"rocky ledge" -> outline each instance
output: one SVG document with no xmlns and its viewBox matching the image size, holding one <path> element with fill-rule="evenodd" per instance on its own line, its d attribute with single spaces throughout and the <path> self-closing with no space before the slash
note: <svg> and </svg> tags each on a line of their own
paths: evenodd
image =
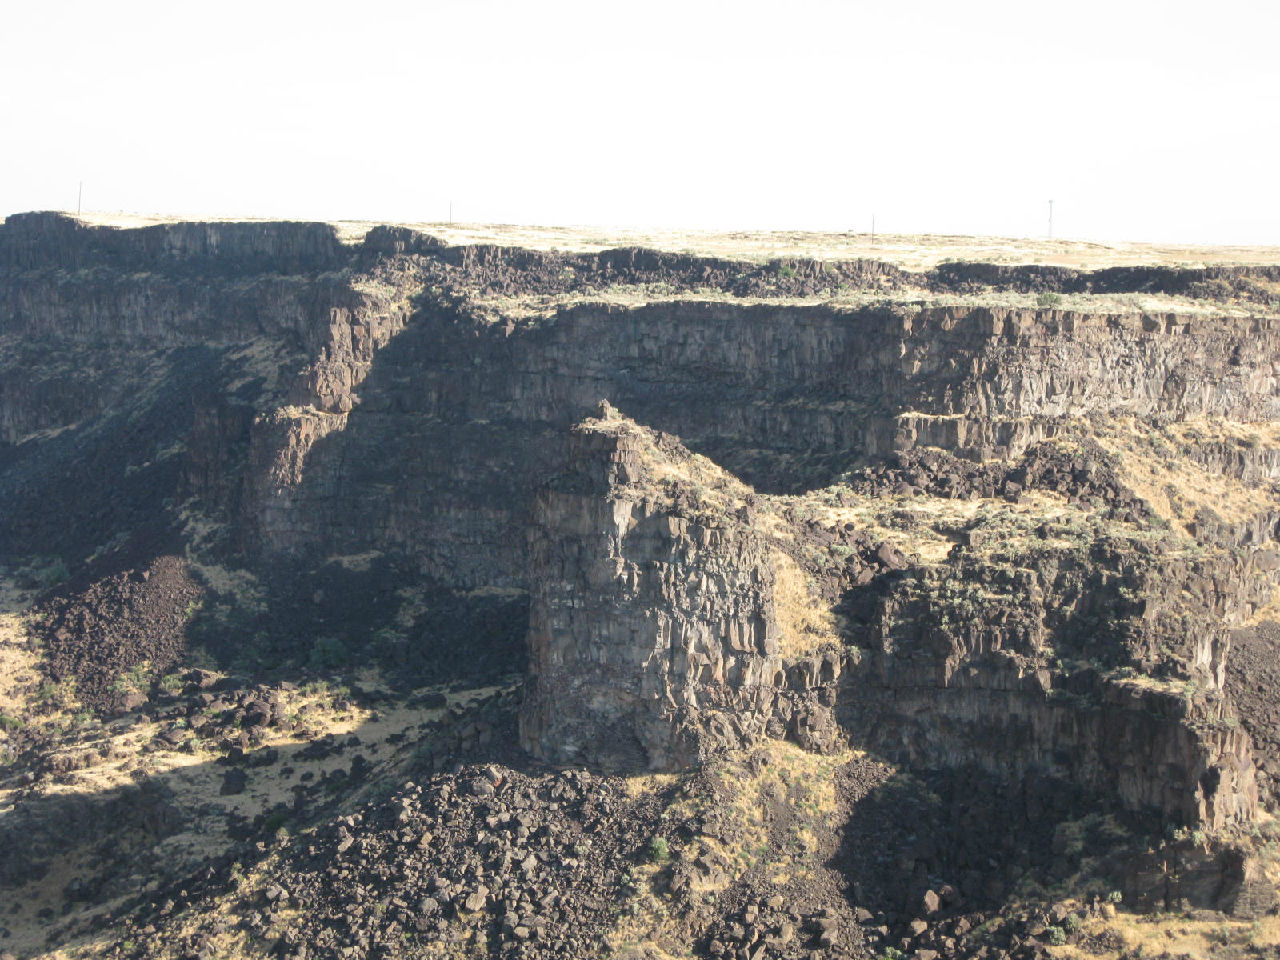
<svg viewBox="0 0 1280 960">
<path fill-rule="evenodd" d="M 605 404 L 602 415 L 572 431 L 564 470 L 537 495 L 531 546 L 530 680 L 521 723 L 521 743 L 538 757 L 617 770 L 686 770 L 719 753 L 778 737 L 820 752 L 855 746 L 916 767 L 977 766 L 1015 782 L 1033 775 L 1057 777 L 1130 810 L 1155 812 L 1175 823 L 1222 827 L 1254 818 L 1259 804 L 1249 740 L 1221 687 L 1226 638 L 1215 627 L 1213 583 L 1223 575 L 1214 559 L 1176 559 L 1149 546 L 1143 521 L 1075 531 L 1059 499 L 991 499 L 970 510 L 941 557 L 910 556 L 894 545 L 891 526 L 880 540 L 845 519 L 868 507 L 868 500 L 841 490 L 836 499 L 763 496 L 667 435 L 638 426 Z M 1185 678 L 1150 679 L 1132 667 L 1151 648 L 1180 651 Z M 1018 544 L 1011 521 L 1036 530 L 1033 544 Z M 1164 612 L 1170 582 L 1189 600 Z M 1145 613 L 1134 619 L 1122 599 L 1127 592 Z M 983 541 L 1004 522 L 1004 542 Z M 948 505 L 920 497 L 916 510 Z"/>
<path fill-rule="evenodd" d="M 884 950 L 976 957 L 1041 956 L 1056 936 L 1098 950 L 1112 892 L 1139 908 L 1207 906 L 1253 916 L 1274 906 L 1276 866 L 1268 819 L 1280 809 L 1280 677 L 1273 668 L 1280 604 L 1280 331 L 1275 267 L 1066 269 L 947 263 L 920 274 L 875 261 L 741 261 L 626 248 L 581 255 L 446 243 L 406 227 L 376 227 L 352 243 L 327 224 L 165 224 L 130 231 L 91 227 L 56 214 L 24 214 L 0 226 L 0 605 L 1 650 L 0 787 L 21 799 L 7 816 L 8 886 L 54 882 L 60 845 L 87 843 L 62 810 L 115 837 L 60 894 L 65 917 L 97 898 L 93 923 L 127 931 L 114 956 L 203 956 L 246 945 L 295 957 L 398 957 L 410 941 L 502 956 L 656 956 L 627 937 L 712 957 L 864 956 Z M 290 690 L 342 689 L 351 678 L 396 689 L 361 721 L 379 731 L 377 761 L 292 782 L 294 839 L 271 833 L 288 806 L 264 783 L 286 738 L 322 736 Z M 250 848 L 162 871 L 167 881 L 105 919 L 128 870 L 100 871 L 107 851 L 148 842 L 153 865 L 215 811 Z M 13 914 L 53 944 L 54 892 L 30 886 Z M 179 767 L 204 752 L 212 765 L 190 775 L 227 807 L 183 806 Z M 122 778 L 174 788 L 131 820 Z M 996 937 L 983 927 L 1030 885 L 1039 899 Z M 174 933 L 196 891 L 221 926 Z M 346 744 L 355 706 L 335 691 L 327 736 Z M 96 802 L 72 795 L 94 780 L 101 760 L 113 785 Z M 503 691 L 497 716 L 457 707 L 462 692 L 478 703 Z M 391 733 L 373 715 L 395 700 L 409 716 Z M 146 727 L 145 763 L 117 755 Z M 448 709 L 450 723 L 423 722 L 416 714 Z M 289 763 L 326 759 L 298 746 Z"/>
</svg>

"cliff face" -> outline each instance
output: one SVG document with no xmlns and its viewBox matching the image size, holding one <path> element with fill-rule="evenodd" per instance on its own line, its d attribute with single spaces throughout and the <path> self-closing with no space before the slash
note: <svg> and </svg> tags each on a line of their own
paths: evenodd
<svg viewBox="0 0 1280 960">
<path fill-rule="evenodd" d="M 756 497 L 740 483 L 665 435 L 654 435 L 612 413 L 573 432 L 566 471 L 538 495 L 530 547 L 532 590 L 530 626 L 531 683 L 522 716 L 521 743 L 536 755 L 563 762 L 586 762 L 616 769 L 680 770 L 689 768 L 719 750 L 772 737 L 788 737 L 808 747 L 831 748 L 840 740 L 830 709 L 843 657 L 831 650 L 813 649 L 831 638 L 831 626 L 807 615 L 817 600 L 806 577 L 783 551 L 783 539 L 743 499 Z"/>
<path fill-rule="evenodd" d="M 359 410 L 313 461 L 312 479 L 291 492 L 290 506 L 255 518 L 268 551 L 312 550 L 328 536 L 340 552 L 367 546 L 434 545 L 424 559 L 432 574 L 474 584 L 497 582 L 523 587 L 521 531 L 530 514 L 530 490 L 556 466 L 554 452 L 568 428 L 606 398 L 645 424 L 670 432 L 762 490 L 795 491 L 826 485 L 854 463 L 918 446 L 938 446 L 976 459 L 1017 456 L 1030 444 L 1054 433 L 1062 419 L 1090 414 L 1268 419 L 1278 402 L 1269 358 L 1277 339 L 1265 321 L 1201 322 L 1192 330 L 1146 330 L 1140 320 L 1070 317 L 1046 312 L 947 307 L 900 315 L 901 308 L 844 311 L 823 307 L 675 303 L 631 308 L 580 306 L 535 323 L 496 325 L 438 308 L 388 344 L 359 390 Z M 353 523 L 316 529 L 336 488 L 345 488 Z M 387 457 L 398 484 L 392 510 L 380 503 Z"/>
<path fill-rule="evenodd" d="M 238 438 L 249 458 L 237 522 L 241 539 L 269 555 L 343 553 L 374 549 L 419 552 L 425 571 L 457 583 L 523 585 L 522 531 L 529 518 L 530 492 L 553 466 L 560 436 L 606 397 L 643 423 L 668 431 L 765 491 L 797 491 L 822 486 L 860 460 L 918 446 L 938 446 L 973 458 L 1013 456 L 1056 430 L 1061 418 L 1102 414 L 1266 420 L 1275 416 L 1274 333 L 1267 318 L 1084 315 L 1070 311 L 958 306 L 833 307 L 676 301 L 629 307 L 583 304 L 537 320 L 494 322 L 457 300 L 460 289 L 511 289 L 525 273 L 534 287 L 587 281 L 584 268 L 548 266 L 545 255 L 497 250 L 443 252 L 423 238 L 380 229 L 355 248 L 336 243 L 330 228 L 314 224 L 186 224 L 127 231 L 90 230 L 53 216 L 12 217 L 0 238 L 6 370 L 0 385 L 0 423 L 10 445 L 40 431 L 82 427 L 136 396 L 138 383 L 191 378 L 164 372 L 186 350 L 220 350 L 224 371 L 193 403 L 205 423 L 250 415 L 257 423 Z M 596 257 L 601 283 L 662 276 L 706 282 L 732 274 L 714 263 L 695 276 L 685 257 Z M 864 267 L 839 271 L 838 278 L 882 285 L 885 278 Z M 953 268 L 932 280 L 960 283 Z"/>
<path fill-rule="evenodd" d="M 538 495 L 531 545 L 531 674 L 522 721 L 522 742 L 532 753 L 561 762 L 585 762 L 615 769 L 684 770 L 720 752 L 769 738 L 788 739 L 819 752 L 853 744 L 913 768 L 978 767 L 1007 778 L 1055 776 L 1134 811 L 1157 810 L 1175 821 L 1220 827 L 1254 817 L 1258 800 L 1249 741 L 1220 692 L 1226 644 L 1214 627 L 1222 612 L 1192 601 L 1178 617 L 1126 608 L 1119 594 L 1130 593 L 1137 608 L 1163 597 L 1171 572 L 1162 557 L 1134 555 L 1143 534 L 1115 523 L 1111 557 L 1095 554 L 1089 566 L 1073 563 L 1096 544 L 1064 542 L 1071 528 L 1054 501 L 1034 505 L 1019 518 L 1054 526 L 1049 543 L 1004 545 L 1030 563 L 1018 572 L 1001 566 L 1002 557 L 956 545 L 944 563 L 920 564 L 890 545 L 844 529 L 839 508 L 816 520 L 796 521 L 823 505 L 761 496 L 674 442 L 612 413 L 574 429 L 565 471 Z M 1180 663 L 1188 679 L 1153 680 L 1118 666 L 1141 661 L 1150 645 L 1186 644 Z M 1193 565 L 1181 573 L 1185 585 L 1212 584 L 1214 571 Z M 976 535 L 985 519 L 976 513 L 967 525 Z M 998 525 L 1014 533 L 1011 515 Z"/>
<path fill-rule="evenodd" d="M 1247 734 L 1222 691 L 1231 629 L 1256 619 L 1275 589 L 1278 439 L 1263 427 L 1280 418 L 1275 317 L 1263 309 L 1089 310 L 1087 296 L 1110 292 L 1245 297 L 1275 281 L 1271 268 L 1079 272 L 948 264 L 924 276 L 865 262 L 747 264 L 630 250 L 575 256 L 491 248 L 451 248 L 408 230 L 378 228 L 353 245 L 318 224 L 184 224 L 125 231 L 87 228 L 51 214 L 10 217 L 0 236 L 0 554 L 60 554 L 71 567 L 124 550 L 147 528 L 220 562 L 295 580 L 306 597 L 313 565 L 331 557 L 383 556 L 475 606 L 528 591 L 531 674 L 521 738 L 539 756 L 625 768 L 680 769 L 729 746 L 782 737 L 819 751 L 850 742 L 918 766 L 978 765 L 1012 778 L 1050 773 L 1134 808 L 1215 825 L 1252 817 L 1258 803 Z M 1166 442 L 1112 427 L 1129 422 L 1255 425 Z M 1194 463 L 1199 487 L 1169 493 L 1159 471 Z M 1071 309 L 1033 306 L 1024 291 L 1083 292 Z M 627 413 L 580 427 L 605 399 Z"/>
</svg>

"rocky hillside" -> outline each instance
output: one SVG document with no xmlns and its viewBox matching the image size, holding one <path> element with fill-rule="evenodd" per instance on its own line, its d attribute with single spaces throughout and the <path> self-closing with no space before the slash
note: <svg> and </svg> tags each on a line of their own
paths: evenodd
<svg viewBox="0 0 1280 960">
<path fill-rule="evenodd" d="M 322 223 L 164 223 L 133 229 L 96 228 L 57 214 L 20 214 L 0 225 L 0 891 L 0 951 L 35 955 L 372 957 L 951 957 L 1156 955 L 1143 916 L 1182 910 L 1160 951 L 1262 956 L 1280 940 L 1273 817 L 1280 800 L 1280 694 L 1273 664 L 1280 607 L 1280 266 L 1059 267 L 947 261 L 920 272 L 876 260 L 741 260 L 631 248 L 574 253 L 448 243 L 411 228 L 376 226 L 353 238 Z"/>
</svg>

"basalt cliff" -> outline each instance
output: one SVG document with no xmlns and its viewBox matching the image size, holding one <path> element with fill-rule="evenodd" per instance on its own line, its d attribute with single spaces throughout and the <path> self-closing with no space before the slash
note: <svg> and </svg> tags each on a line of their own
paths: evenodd
<svg viewBox="0 0 1280 960">
<path fill-rule="evenodd" d="M 1280 867 L 1269 825 L 1280 796 L 1280 605 L 1280 266 L 1079 268 L 946 262 L 921 273 L 876 260 L 734 260 L 642 249 L 571 253 L 446 243 L 422 231 L 378 225 L 353 241 L 323 223 L 178 223 L 114 230 L 54 214 L 20 214 L 0 225 L 0 538 L 5 626 L 0 886 L 14 891 L 20 951 L 72 948 L 118 956 L 431 956 L 992 957 L 1133 948 L 1114 928 L 1116 908 L 1205 910 L 1242 930 L 1274 911 Z M 1222 950 L 1268 949 L 1255 930 Z M 125 745 L 145 741 L 155 757 L 130 761 Z"/>
</svg>

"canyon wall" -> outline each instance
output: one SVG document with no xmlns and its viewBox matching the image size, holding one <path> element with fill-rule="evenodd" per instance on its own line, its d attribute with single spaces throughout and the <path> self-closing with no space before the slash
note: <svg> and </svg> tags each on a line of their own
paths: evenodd
<svg viewBox="0 0 1280 960">
<path fill-rule="evenodd" d="M 1279 513 L 1218 525 L 1195 549 L 1217 553 L 1120 559 L 1104 549 L 1114 531 L 1091 527 L 1050 569 L 1016 575 L 1002 588 L 1012 599 L 965 618 L 943 581 L 990 586 L 1019 564 L 987 556 L 966 566 L 966 548 L 999 532 L 955 528 L 954 551 L 930 558 L 905 558 L 882 535 L 865 533 L 866 511 L 826 527 L 796 520 L 797 510 L 828 510 L 800 501 L 913 451 L 946 451 L 957 482 L 924 500 L 990 501 L 1033 485 L 1026 466 L 1038 443 L 1062 438 L 1090 418 L 1271 422 L 1280 414 L 1272 316 L 1238 310 L 1181 313 L 1019 307 L 975 302 L 998 291 L 1144 291 L 1199 295 L 1275 282 L 1274 269 L 1059 271 L 950 264 L 917 276 L 884 264 L 747 263 L 621 249 L 600 254 L 558 255 L 491 247 L 452 248 L 403 228 L 375 228 L 357 244 L 321 224 L 174 224 L 125 231 L 39 214 L 11 217 L 0 230 L 0 555 L 58 554 L 74 567 L 155 526 L 188 548 L 216 548 L 220 560 L 305 581 L 318 559 L 383 554 L 411 567 L 417 577 L 483 599 L 485 591 L 529 592 L 531 675 L 522 740 L 535 754 L 620 768 L 679 769 L 726 746 L 785 736 L 816 750 L 854 742 L 914 765 L 979 764 L 1015 778 L 1032 771 L 1068 778 L 1132 807 L 1220 825 L 1257 807 L 1247 738 L 1221 694 L 1226 630 L 1265 604 L 1276 575 L 1267 551 Z M 1071 480 L 1055 497 L 1122 523 L 1128 558 L 1157 538 L 1139 495 Z M 1270 482 L 1280 447 L 1199 446 L 1199 463 L 1252 484 Z M 881 476 L 882 500 L 922 488 L 904 473 Z M 607 414 L 593 429 L 574 427 L 608 400 L 635 423 Z M 817 302 L 837 289 L 866 293 L 865 302 Z M 961 482 L 966 470 L 987 471 L 989 491 Z M 614 287 L 634 285 L 627 303 L 608 302 Z M 1131 682 L 1115 671 L 1138 670 L 1151 684 Z"/>
<path fill-rule="evenodd" d="M 1103 584 L 1111 577 L 1141 605 L 1162 599 L 1171 570 L 1151 571 L 1143 561 L 1099 559 L 1088 580 L 1027 583 L 1001 598 L 989 575 L 956 579 L 988 587 L 986 610 L 919 589 L 948 567 L 919 566 L 892 549 L 851 538 L 865 555 L 854 563 L 867 573 L 848 586 L 840 604 L 849 615 L 837 633 L 835 617 L 823 622 L 824 570 L 802 566 L 822 539 L 787 519 L 785 503 L 761 497 L 665 435 L 653 433 L 612 412 L 574 428 L 565 470 L 538 494 L 531 542 L 530 676 L 522 718 L 521 743 L 538 757 L 621 770 L 683 770 L 743 744 L 784 738 L 821 752 L 854 745 L 913 768 L 978 767 L 1004 778 L 1058 777 L 1134 811 L 1157 810 L 1175 822 L 1223 826 L 1253 818 L 1259 801 L 1248 737 L 1221 693 L 1224 649 L 1213 609 L 1192 604 L 1204 628 L 1186 636 L 1157 613 L 1134 615 Z M 1205 688 L 1195 697 L 1185 682 L 1134 678 L 1076 658 L 1122 653 L 1126 643 L 1187 643 L 1186 661 Z M 1182 581 L 1199 583 L 1204 572 L 1183 571 Z M 1070 567 L 1074 548 L 1066 547 L 1060 565 Z"/>
<path fill-rule="evenodd" d="M 678 300 L 630 307 L 585 303 L 539 318 L 498 323 L 469 309 L 457 292 L 477 285 L 508 289 L 524 271 L 548 286 L 548 255 L 488 249 L 459 254 L 404 231 L 380 229 L 355 246 L 338 245 L 331 228 L 314 224 L 194 224 L 116 231 L 80 227 L 61 217 L 30 215 L 11 219 L 0 234 L 0 314 L 9 362 L 0 381 L 0 420 L 11 458 L 32 434 L 77 429 L 139 397 L 136 384 L 192 380 L 166 370 L 193 351 L 217 351 L 199 364 L 218 373 L 202 392 L 190 391 L 191 419 L 216 430 L 238 428 L 245 480 L 235 495 L 237 540 L 261 555 L 321 555 L 379 549 L 417 556 L 425 573 L 457 584 L 524 586 L 523 530 L 530 517 L 530 492 L 557 462 L 567 429 L 606 398 L 640 422 L 668 431 L 763 491 L 798 491 L 828 484 L 853 464 L 916 446 L 937 446 L 977 459 L 1014 455 L 1053 432 L 1063 417 L 1118 413 L 1175 418 L 1202 415 L 1256 421 L 1275 417 L 1277 389 L 1271 361 L 1278 339 L 1268 318 L 1115 316 L 997 307 L 900 304 L 856 308 Z M 688 257 L 597 257 L 608 280 L 693 274 Z M 876 284 L 884 278 L 864 267 L 849 275 Z M 226 446 L 225 439 L 201 437 L 197 444 Z M 178 494 L 214 495 L 199 485 Z M 721 263 L 708 276 L 730 275 Z M 193 464 L 195 482 L 209 472 Z"/>
<path fill-rule="evenodd" d="M 742 498 L 754 496 L 740 483 L 704 459 L 694 457 L 669 435 L 654 434 L 611 412 L 574 430 L 566 470 L 538 494 L 531 537 L 530 681 L 521 726 L 522 743 L 536 755 L 560 762 L 585 762 L 620 770 L 686 770 L 726 747 L 786 736 L 810 748 L 832 748 L 841 740 L 830 710 L 843 656 L 819 649 L 806 634 L 808 606 L 816 602 L 802 573 L 782 551 L 782 542 Z"/>
</svg>

